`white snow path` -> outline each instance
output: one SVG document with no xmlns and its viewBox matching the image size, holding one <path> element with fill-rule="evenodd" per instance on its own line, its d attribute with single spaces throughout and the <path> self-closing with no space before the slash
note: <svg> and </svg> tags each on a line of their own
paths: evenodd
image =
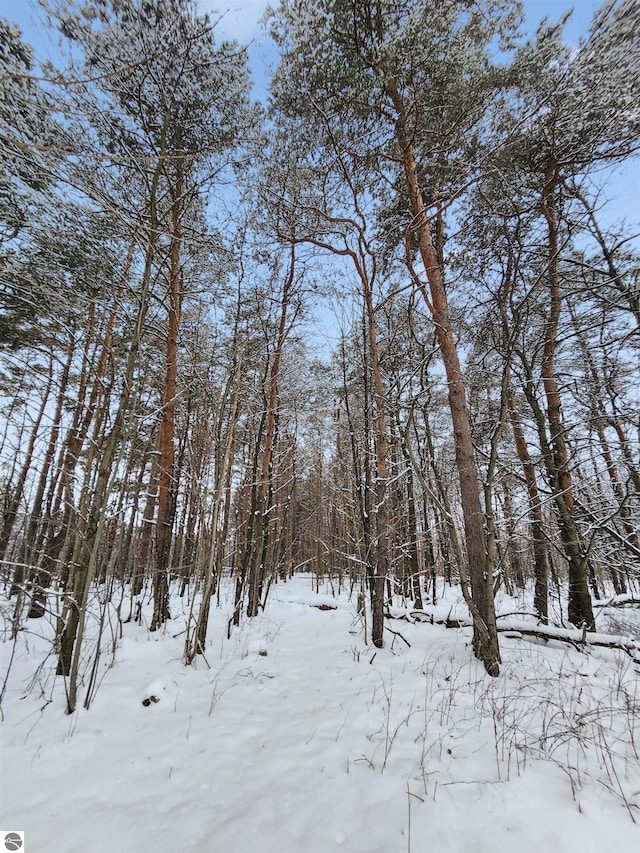
<svg viewBox="0 0 640 853">
<path fill-rule="evenodd" d="M 276 588 L 265 614 L 247 623 L 226 642 L 226 610 L 213 611 L 207 661 L 186 669 L 180 660 L 183 637 L 173 638 L 181 623 L 172 621 L 164 634 L 151 635 L 131 623 L 91 708 L 66 718 L 61 684 L 56 685 L 54 702 L 38 713 L 44 702 L 34 691 L 22 698 L 27 677 L 34 669 L 34 650 L 14 662 L 2 733 L 2 824 L 26 832 L 25 853 L 167 853 L 178 850 L 233 853 L 391 853 L 432 851 L 548 853 L 625 853 L 640 850 L 640 828 L 632 822 L 622 800 L 606 790 L 595 756 L 586 751 L 574 773 L 561 765 L 581 757 L 559 738 L 551 761 L 533 755 L 537 701 L 534 684 L 555 672 L 584 671 L 574 677 L 576 691 L 587 680 L 595 697 L 605 697 L 612 682 L 613 664 L 557 649 L 542 649 L 513 640 L 504 641 L 505 675 L 489 682 L 466 645 L 468 633 L 426 625 L 393 624 L 412 644 L 410 650 L 400 641 L 374 655 L 351 630 L 355 608 L 342 596 L 337 610 L 321 611 L 308 604 L 332 600 L 311 594 L 309 577 Z M 624 785 L 640 819 L 640 772 L 630 747 Z M 480 705 L 524 721 L 519 732 L 502 731 L 500 751 L 493 716 L 480 717 Z M 531 684 L 517 674 L 535 666 Z M 151 693 L 160 700 L 145 707 L 141 701 Z"/>
</svg>

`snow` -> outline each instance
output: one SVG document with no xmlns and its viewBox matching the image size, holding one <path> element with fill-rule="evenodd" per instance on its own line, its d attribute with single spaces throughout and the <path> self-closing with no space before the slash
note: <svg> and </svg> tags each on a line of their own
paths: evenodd
<svg viewBox="0 0 640 853">
<path fill-rule="evenodd" d="M 347 591 L 324 585 L 318 595 L 310 574 L 273 586 L 268 607 L 258 618 L 247 620 L 226 640 L 227 621 L 232 610 L 231 591 L 211 614 L 206 655 L 190 668 L 181 663 L 188 603 L 172 600 L 174 618 L 163 632 L 149 633 L 146 626 L 127 623 L 113 659 L 108 639 L 104 644 L 99 687 L 92 706 L 66 717 L 63 681 L 54 677 L 49 628 L 43 620 L 30 621 L 18 638 L 3 706 L 2 825 L 25 830 L 25 851 L 112 853 L 123 849 L 144 853 L 184 850 L 236 853 L 382 853 L 434 851 L 553 853 L 640 850 L 640 796 L 640 691 L 633 661 L 617 649 L 588 649 L 588 654 L 557 642 L 538 646 L 514 636 L 501 637 L 503 664 L 501 677 L 490 680 L 469 650 L 470 629 L 394 621 L 389 623 L 411 646 L 389 633 L 385 649 L 364 646 L 361 620 Z M 2 678 L 8 669 L 13 643 L 4 645 Z"/>
</svg>

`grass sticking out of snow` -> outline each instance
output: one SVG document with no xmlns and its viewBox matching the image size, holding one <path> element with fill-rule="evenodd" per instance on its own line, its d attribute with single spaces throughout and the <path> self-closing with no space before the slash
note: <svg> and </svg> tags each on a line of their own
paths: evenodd
<svg viewBox="0 0 640 853">
<path fill-rule="evenodd" d="M 471 653 L 469 629 L 391 622 L 409 644 L 389 633 L 385 650 L 365 646 L 355 604 L 344 592 L 334 598 L 328 586 L 317 596 L 308 575 L 274 586 L 267 610 L 226 637 L 231 601 L 212 609 L 206 660 L 186 669 L 182 661 L 186 615 L 178 598 L 173 603 L 174 618 L 163 631 L 150 634 L 145 625 L 126 624 L 113 657 L 108 635 L 99 667 L 100 685 L 91 708 L 65 717 L 64 682 L 55 677 L 49 626 L 30 621 L 17 640 L 3 707 L 2 825 L 26 830 L 26 850 L 53 853 L 110 853 L 121 850 L 155 853 L 183 850 L 234 853 L 382 853 L 436 851 L 549 853 L 640 850 L 640 729 L 639 678 L 629 657 L 613 650 L 592 650 L 590 655 L 552 641 L 541 644 L 514 637 L 502 638 L 503 667 L 499 679 L 489 679 Z M 3 679 L 13 646 L 7 641 L 3 655 Z M 336 610 L 318 610 L 318 603 L 336 605 Z"/>
</svg>

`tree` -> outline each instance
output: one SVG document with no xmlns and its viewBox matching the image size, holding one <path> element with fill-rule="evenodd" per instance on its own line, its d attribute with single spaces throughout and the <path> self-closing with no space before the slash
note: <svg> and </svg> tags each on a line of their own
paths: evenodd
<svg viewBox="0 0 640 853">
<path fill-rule="evenodd" d="M 59 157 L 47 153 L 61 138 L 60 129 L 52 119 L 44 91 L 33 77 L 33 50 L 22 41 L 19 29 L 0 17 L 0 166 L 0 252 L 4 243 L 16 237 L 43 201 Z"/>
<path fill-rule="evenodd" d="M 162 393 L 158 443 L 158 485 L 154 585 L 155 607 L 152 631 L 169 617 L 167 575 L 175 508 L 176 479 L 174 437 L 178 387 L 178 343 L 185 284 L 183 272 L 183 232 L 188 215 L 204 186 L 223 168 L 227 155 L 246 135 L 254 118 L 247 98 L 248 86 L 245 52 L 232 43 L 215 44 L 214 27 L 207 16 L 196 15 L 192 0 L 166 0 L 153 4 L 130 1 L 78 7 L 58 11 L 62 29 L 83 46 L 86 70 L 100 78 L 99 87 L 110 95 L 119 106 L 128 136 L 129 153 L 142 160 L 163 148 L 158 215 L 167 239 L 157 243 L 157 253 L 167 253 L 161 267 L 166 284 L 165 378 Z"/>
<path fill-rule="evenodd" d="M 407 260 L 412 267 L 412 249 L 417 247 L 427 281 L 425 286 L 415 274 L 414 280 L 430 309 L 448 381 L 449 403 L 453 423 L 472 595 L 468 601 L 474 615 L 474 648 L 490 673 L 498 674 L 499 660 L 493 601 L 493 571 L 485 540 L 484 517 L 463 374 L 451 319 L 442 251 L 444 230 L 444 202 L 456 198 L 480 167 L 478 145 L 485 114 L 490 112 L 501 77 L 500 67 L 489 58 L 496 36 L 507 46 L 519 8 L 511 3 L 488 2 L 476 7 L 465 2 L 425 3 L 337 0 L 325 0 L 321 3 L 282 3 L 271 28 L 283 56 L 273 84 L 274 95 L 282 113 L 300 118 L 299 133 L 318 122 L 318 114 L 334 128 L 345 124 L 350 130 L 349 154 L 378 175 L 379 192 L 390 181 L 404 217 Z"/>
<path fill-rule="evenodd" d="M 563 231 L 561 190 L 564 183 L 604 162 L 610 163 L 629 155 L 640 141 L 640 122 L 632 103 L 633 82 L 640 85 L 640 64 L 629 48 L 639 21 L 640 11 L 633 1 L 604 3 L 595 18 L 589 39 L 573 57 L 561 41 L 562 22 L 558 27 L 541 27 L 536 40 L 521 48 L 515 63 L 522 82 L 521 94 L 526 110 L 535 114 L 535 121 L 527 122 L 511 143 L 510 151 L 515 162 L 520 162 L 535 182 L 539 209 L 546 226 L 546 258 L 547 304 L 540 369 L 546 404 L 546 419 L 549 431 L 549 446 L 544 458 L 558 513 L 562 539 L 569 563 L 569 621 L 593 628 L 595 623 L 588 588 L 589 569 L 588 556 L 577 525 L 571 467 L 562 415 L 562 395 L 559 387 L 556 362 L 559 330 L 565 296 L 560 268 L 564 248 L 568 243 L 567 232 Z M 545 442 L 543 416 L 528 384 L 529 401 L 537 418 L 541 441 Z"/>
</svg>

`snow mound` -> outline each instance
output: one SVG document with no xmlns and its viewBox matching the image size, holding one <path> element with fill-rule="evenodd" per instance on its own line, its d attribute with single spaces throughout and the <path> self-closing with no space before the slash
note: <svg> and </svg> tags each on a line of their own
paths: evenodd
<svg viewBox="0 0 640 853">
<path fill-rule="evenodd" d="M 148 707 L 151 705 L 157 704 L 167 698 L 168 690 L 164 680 L 161 678 L 156 678 L 147 684 L 143 691 L 141 699 L 143 706 Z"/>
</svg>

